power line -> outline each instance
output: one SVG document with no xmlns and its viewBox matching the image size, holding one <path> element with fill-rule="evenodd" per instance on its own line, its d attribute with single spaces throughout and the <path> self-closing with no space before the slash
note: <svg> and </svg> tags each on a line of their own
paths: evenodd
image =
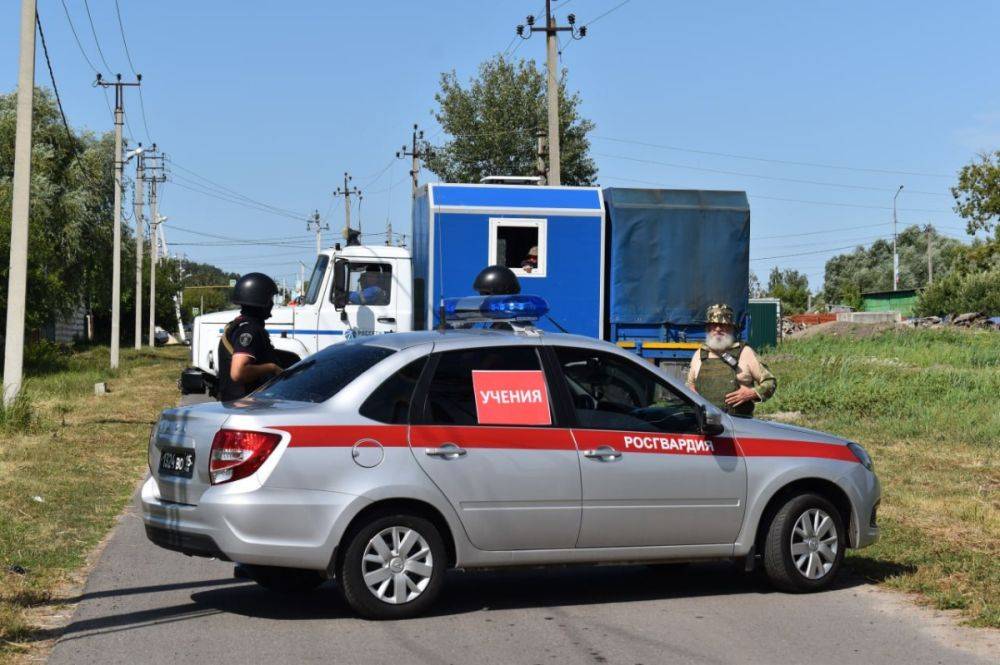
<svg viewBox="0 0 1000 665">
<path fill-rule="evenodd" d="M 134 75 L 137 75 L 127 44 L 123 23 L 120 10 L 119 0 L 115 0 L 115 8 L 125 53 L 131 70 Z"/>
<path fill-rule="evenodd" d="M 64 10 L 68 24 L 81 54 L 84 59 L 90 67 L 96 74 L 99 70 L 93 63 L 87 55 L 78 36 L 78 35 L 65 2 L 65 0 L 60 0 Z"/>
<path fill-rule="evenodd" d="M 896 175 L 945 178 L 951 179 L 955 176 L 942 174 L 908 171 L 837 165 L 821 163 L 796 161 L 711 151 L 667 145 L 652 143 L 641 141 L 603 136 L 592 136 L 595 139 L 674 151 L 723 157 L 761 162 L 851 171 Z"/>
<path fill-rule="evenodd" d="M 751 198 L 804 204 L 878 210 L 892 210 L 892 206 L 884 206 L 848 203 L 844 202 L 820 201 L 758 195 L 754 194 Z M 650 185 L 666 188 L 672 187 L 672 185 L 654 181 L 616 176 L 603 176 L 603 179 Z M 944 209 L 899 208 L 898 211 L 948 214 L 954 211 Z"/>
<path fill-rule="evenodd" d="M 862 247 L 873 244 L 879 240 L 887 240 L 883 235 L 877 239 L 866 243 L 856 243 L 849 245 L 840 247 L 836 247 L 819 250 L 781 255 L 749 259 L 752 261 L 760 261 L 794 257 L 820 254 Z"/>
<path fill-rule="evenodd" d="M 175 174 L 171 177 L 175 185 L 184 189 L 226 202 L 242 206 L 262 212 L 295 220 L 300 222 L 304 216 L 298 216 L 278 211 L 251 203 L 229 196 L 224 195 L 209 189 L 204 186 L 189 180 L 187 185 L 176 180 L 176 178 L 184 178 Z"/>
<path fill-rule="evenodd" d="M 632 0 L 623 0 L 622 2 L 601 14 L 583 25 L 582 27 L 587 28 L 593 24 L 629 3 Z M 561 4 L 560 9 L 562 9 L 568 2 Z M 572 42 L 565 47 L 568 49 Z"/>
<path fill-rule="evenodd" d="M 206 177 L 178 163 L 173 157 L 168 158 L 171 165 L 186 172 L 211 185 L 211 187 L 188 179 L 185 179 L 207 190 L 221 190 L 221 193 L 227 196 L 240 199 L 258 206 L 266 208 L 278 214 L 300 220 L 304 219 L 307 215 L 291 210 L 272 205 L 249 197 L 231 188 L 221 184 Z"/>
<path fill-rule="evenodd" d="M 108 72 L 110 73 L 114 70 L 110 66 L 105 58 L 102 50 L 99 41 L 91 14 L 88 0 L 84 0 L 84 4 L 96 47 L 100 57 Z"/>
<path fill-rule="evenodd" d="M 862 225 L 858 226 L 846 227 L 801 233 L 783 234 L 756 237 L 752 236 L 750 240 L 763 240 L 783 238 L 807 236 L 861 229 L 873 228 L 881 226 L 886 226 L 891 225 L 891 222 L 882 222 L 884 223 Z"/>
<path fill-rule="evenodd" d="M 626 156 L 603 153 L 593 153 L 598 157 L 618 159 L 640 163 L 653 164 L 675 168 L 742 177 L 748 177 L 769 180 L 838 188 L 883 192 L 892 192 L 896 190 L 878 187 L 802 179 L 763 175 L 750 173 L 700 167 Z M 907 189 L 907 193 L 936 196 L 951 196 L 943 192 L 935 192 Z"/>
</svg>

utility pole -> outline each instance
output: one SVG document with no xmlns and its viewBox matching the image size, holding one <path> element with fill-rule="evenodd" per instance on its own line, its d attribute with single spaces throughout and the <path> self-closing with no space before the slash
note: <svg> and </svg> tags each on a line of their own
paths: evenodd
<svg viewBox="0 0 1000 665">
<path fill-rule="evenodd" d="M 546 132 L 540 129 L 536 131 L 536 175 L 541 178 L 540 184 L 545 185 L 547 182 L 547 172 L 545 159 L 546 155 Z"/>
<path fill-rule="evenodd" d="M 144 157 L 140 152 L 137 157 L 136 174 L 133 199 L 134 203 L 135 233 L 135 254 L 136 258 L 135 275 L 135 300 L 134 347 L 137 351 L 141 348 L 142 326 L 142 271 L 143 257 L 144 231 L 145 226 L 143 216 L 144 203 L 143 196 L 145 186 L 144 177 Z M 141 142 L 138 148 L 142 148 Z"/>
<path fill-rule="evenodd" d="M 933 267 L 932 256 L 933 248 L 932 244 L 933 240 L 933 226 L 929 223 L 925 230 L 926 234 L 927 250 L 926 248 L 927 270 L 927 284 L 933 284 Z"/>
<path fill-rule="evenodd" d="M 11 231 L 3 379 L 3 406 L 12 405 L 20 392 L 23 368 L 24 332 L 26 300 L 27 262 L 31 164 L 32 122 L 34 80 L 36 0 L 22 0 L 21 11 L 19 69 L 16 109 L 15 151 L 12 202 Z"/>
<path fill-rule="evenodd" d="M 158 203 L 158 184 L 166 181 L 163 164 L 163 154 L 157 150 L 157 146 L 154 142 L 151 150 L 146 156 L 149 162 L 146 166 L 145 178 L 150 188 L 150 236 L 149 240 L 150 254 L 148 339 L 149 347 L 155 347 L 156 276 L 156 268 L 158 261 L 158 241 L 159 225 L 167 218 L 159 216 Z"/>
<path fill-rule="evenodd" d="M 892 291 L 897 291 L 899 287 L 899 263 L 897 247 L 897 224 L 896 201 L 904 186 L 900 185 L 893 198 L 893 287 Z"/>
<path fill-rule="evenodd" d="M 424 140 L 424 134 L 423 130 L 419 130 L 418 125 L 414 123 L 412 134 L 411 147 L 408 151 L 405 145 L 401 147 L 401 150 L 396 152 L 396 157 L 401 159 L 408 156 L 412 158 L 411 168 L 410 173 L 412 181 L 412 197 L 416 198 L 417 193 L 419 186 L 420 160 L 426 160 L 432 153 L 430 146 Z"/>
<path fill-rule="evenodd" d="M 110 367 L 114 370 L 119 364 L 120 330 L 120 297 L 121 277 L 120 273 L 121 257 L 121 212 L 122 184 L 124 163 L 122 153 L 122 142 L 124 87 L 138 87 L 141 83 L 141 75 L 137 75 L 136 82 L 123 82 L 121 74 L 117 74 L 114 82 L 105 82 L 99 72 L 94 85 L 104 88 L 114 87 L 115 91 L 114 124 L 115 129 L 114 178 L 115 176 L 114 198 L 113 256 L 112 261 L 112 302 L 110 356 Z"/>
<path fill-rule="evenodd" d="M 549 167 L 548 174 L 548 184 L 557 186 L 561 184 L 560 154 L 559 111 L 558 51 L 557 36 L 559 32 L 569 32 L 573 39 L 581 39 L 587 35 L 586 26 L 575 28 L 576 18 L 572 13 L 567 16 L 568 26 L 557 26 L 551 7 L 553 0 L 545 0 L 546 22 L 544 30 L 546 35 L 547 69 L 547 107 Z M 526 21 L 528 27 L 526 32 L 524 25 L 518 25 L 516 29 L 517 35 L 525 39 L 529 38 L 533 33 L 543 31 L 535 28 L 535 16 L 527 16 Z"/>
<path fill-rule="evenodd" d="M 362 192 L 356 187 L 351 187 L 349 183 L 353 179 L 345 170 L 343 188 L 339 188 L 333 192 L 333 196 L 343 196 L 345 203 L 345 224 L 343 236 L 347 244 L 351 244 L 352 236 L 359 235 L 361 231 L 356 232 L 351 228 L 350 219 L 350 200 L 351 196 L 356 196 L 360 197 Z"/>
<path fill-rule="evenodd" d="M 329 230 L 329 225 L 321 221 L 319 212 L 315 209 L 313 216 L 307 220 L 307 232 L 315 231 L 316 235 L 316 251 L 318 257 L 322 250 L 322 232 L 325 230 Z"/>
</svg>

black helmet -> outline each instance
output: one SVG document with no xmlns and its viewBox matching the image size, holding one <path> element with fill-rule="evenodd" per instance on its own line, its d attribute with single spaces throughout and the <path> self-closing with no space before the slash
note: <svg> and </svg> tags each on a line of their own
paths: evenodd
<svg viewBox="0 0 1000 665">
<path fill-rule="evenodd" d="M 270 308 L 273 303 L 273 298 L 278 292 L 278 288 L 275 282 L 268 276 L 262 273 L 253 272 L 243 275 L 237 282 L 233 290 L 232 300 L 233 304 L 264 308 Z"/>
<path fill-rule="evenodd" d="M 508 295 L 520 293 L 520 283 L 512 270 L 506 267 L 498 265 L 485 267 L 477 276 L 473 285 L 473 289 L 483 296 L 494 295 Z"/>
</svg>

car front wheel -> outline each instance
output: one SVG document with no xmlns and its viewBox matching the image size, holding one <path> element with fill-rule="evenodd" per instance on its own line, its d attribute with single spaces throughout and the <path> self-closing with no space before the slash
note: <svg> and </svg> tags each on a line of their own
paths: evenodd
<svg viewBox="0 0 1000 665">
<path fill-rule="evenodd" d="M 439 531 L 430 521 L 418 516 L 397 514 L 376 517 L 357 530 L 349 537 L 338 574 L 341 589 L 348 604 L 360 615 L 376 619 L 400 619 L 419 615 L 432 604 L 440 592 L 447 563 L 446 551 Z"/>
<path fill-rule="evenodd" d="M 764 550 L 764 568 L 771 582 L 779 589 L 791 592 L 803 592 L 816 591 L 827 587 L 835 577 L 843 560 L 846 542 L 842 517 L 834 505 L 824 497 L 814 494 L 803 494 L 792 498 L 785 503 L 774 516 L 767 533 Z"/>
</svg>

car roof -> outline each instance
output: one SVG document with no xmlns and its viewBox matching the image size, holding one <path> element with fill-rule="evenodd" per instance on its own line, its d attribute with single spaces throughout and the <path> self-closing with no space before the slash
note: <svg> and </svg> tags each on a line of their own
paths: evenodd
<svg viewBox="0 0 1000 665">
<path fill-rule="evenodd" d="M 616 349 L 616 345 L 580 335 L 537 331 L 541 334 L 529 334 L 507 330 L 476 328 L 445 329 L 443 330 L 403 332 L 369 336 L 354 339 L 353 343 L 373 345 L 398 350 L 425 344 L 434 344 L 436 348 L 441 349 L 454 347 L 499 346 L 520 345 L 559 344 L 576 347 L 586 347 L 598 349 Z"/>
</svg>

